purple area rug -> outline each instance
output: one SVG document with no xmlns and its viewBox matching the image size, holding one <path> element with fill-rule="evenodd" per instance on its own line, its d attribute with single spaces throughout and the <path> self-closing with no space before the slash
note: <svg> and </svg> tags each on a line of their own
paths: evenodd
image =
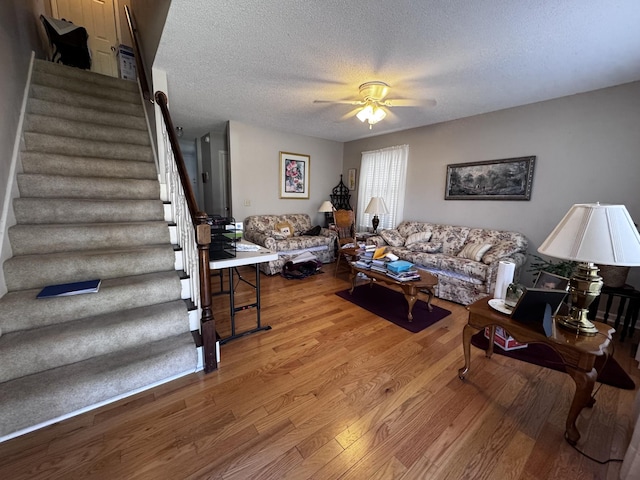
<svg viewBox="0 0 640 480">
<path fill-rule="evenodd" d="M 498 354 L 555 370 L 564 372 L 566 371 L 559 355 L 551 348 L 543 344 L 535 343 L 531 343 L 526 348 L 507 351 L 503 350 L 497 345 L 494 346 L 494 353 Z M 633 390 L 636 387 L 633 381 L 616 360 L 612 356 L 607 359 L 603 367 L 604 357 L 599 357 L 596 361 L 596 369 L 599 373 L 597 381 L 617 388 Z M 472 335 L 471 344 L 483 350 L 487 350 L 489 341 L 484 335 L 484 330 Z"/>
<path fill-rule="evenodd" d="M 408 305 L 402 293 L 374 284 L 364 284 L 356 287 L 351 295 L 348 288 L 335 294 L 413 333 L 417 333 L 449 315 L 450 311 L 433 305 L 430 313 L 427 307 L 427 303 L 421 300 L 417 300 L 412 311 L 413 319 L 410 323 L 407 318 L 408 310 Z"/>
</svg>

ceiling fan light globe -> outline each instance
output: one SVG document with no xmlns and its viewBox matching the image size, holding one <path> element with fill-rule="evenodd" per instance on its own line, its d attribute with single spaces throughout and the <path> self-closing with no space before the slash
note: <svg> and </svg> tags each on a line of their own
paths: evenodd
<svg viewBox="0 0 640 480">
<path fill-rule="evenodd" d="M 383 108 L 377 107 L 373 110 L 372 120 L 373 118 L 374 122 L 371 123 L 376 123 L 382 120 L 386 117 L 386 113 Z"/>
<path fill-rule="evenodd" d="M 367 104 L 361 111 L 357 113 L 357 117 L 361 122 L 365 122 L 365 121 L 370 119 L 373 115 L 373 108 L 371 104 Z"/>
</svg>

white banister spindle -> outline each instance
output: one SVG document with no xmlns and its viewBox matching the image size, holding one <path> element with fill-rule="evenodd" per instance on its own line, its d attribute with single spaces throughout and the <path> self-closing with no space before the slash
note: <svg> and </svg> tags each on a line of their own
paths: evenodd
<svg viewBox="0 0 640 480">
<path fill-rule="evenodd" d="M 188 207 L 182 187 L 173 152 L 168 136 L 166 126 L 160 114 L 159 116 L 162 126 L 162 146 L 159 150 L 162 154 L 159 160 L 164 166 L 164 176 L 161 180 L 165 185 L 171 207 L 172 217 L 177 229 L 179 246 L 181 250 L 182 262 L 185 272 L 189 277 L 191 299 L 199 311 L 201 307 L 200 294 L 198 249 L 195 234 L 195 228 Z"/>
</svg>

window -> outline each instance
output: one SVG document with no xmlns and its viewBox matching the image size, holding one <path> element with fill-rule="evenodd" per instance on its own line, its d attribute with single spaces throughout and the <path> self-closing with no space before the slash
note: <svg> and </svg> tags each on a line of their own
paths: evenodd
<svg viewBox="0 0 640 480">
<path fill-rule="evenodd" d="M 358 215 L 357 224 L 357 231 L 365 231 L 372 226 L 372 215 L 363 213 L 371 197 L 382 197 L 388 209 L 388 214 L 378 215 L 380 222 L 378 230 L 394 228 L 403 218 L 404 202 L 409 145 L 401 145 L 374 151 L 363 152 L 361 162 L 357 208 Z"/>
</svg>

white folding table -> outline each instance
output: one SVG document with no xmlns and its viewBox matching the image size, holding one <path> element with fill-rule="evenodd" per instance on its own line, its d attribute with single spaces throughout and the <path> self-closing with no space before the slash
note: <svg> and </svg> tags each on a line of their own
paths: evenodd
<svg viewBox="0 0 640 480">
<path fill-rule="evenodd" d="M 224 291 L 218 293 L 229 293 L 230 313 L 231 335 L 220 340 L 220 346 L 232 340 L 257 332 L 271 329 L 271 326 L 262 326 L 260 315 L 260 275 L 259 264 L 265 262 L 273 261 L 278 259 L 278 253 L 262 247 L 255 251 L 249 251 L 237 250 L 235 257 L 210 260 L 210 269 L 215 270 L 228 269 L 229 283 L 229 288 L 228 292 Z M 235 305 L 234 273 L 239 266 L 245 266 L 248 265 L 254 265 L 256 274 L 254 285 L 238 274 L 239 279 L 254 288 L 256 295 L 256 302 L 238 306 Z M 250 308 L 256 308 L 257 323 L 256 328 L 247 331 L 236 333 L 235 319 L 235 314 L 239 311 Z M 242 245 L 255 245 L 244 241 L 238 242 Z"/>
</svg>

